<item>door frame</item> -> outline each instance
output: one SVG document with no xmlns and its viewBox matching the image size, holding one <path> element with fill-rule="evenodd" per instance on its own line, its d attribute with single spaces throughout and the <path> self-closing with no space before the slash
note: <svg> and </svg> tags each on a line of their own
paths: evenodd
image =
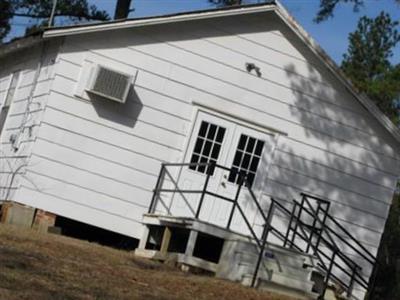
<svg viewBox="0 0 400 300">
<path fill-rule="evenodd" d="M 188 154 L 190 144 L 194 131 L 197 119 L 200 112 L 206 113 L 216 117 L 219 117 L 226 120 L 254 130 L 259 131 L 265 134 L 272 135 L 274 139 L 271 151 L 269 156 L 266 174 L 268 174 L 271 165 L 275 154 L 279 139 L 282 135 L 287 137 L 287 133 L 278 129 L 261 124 L 260 124 L 249 119 L 238 116 L 233 114 L 227 113 L 211 107 L 196 102 L 192 102 L 193 108 L 190 126 L 186 137 L 183 146 L 184 151 L 181 154 L 179 161 L 185 164 L 185 159 Z M 264 189 L 266 184 L 266 180 L 263 180 L 263 183 L 260 187 L 261 194 Z M 183 168 L 181 168 L 177 175 L 177 181 L 179 182 L 182 172 Z M 172 205 L 172 201 L 170 201 L 168 208 L 169 211 Z"/>
</svg>

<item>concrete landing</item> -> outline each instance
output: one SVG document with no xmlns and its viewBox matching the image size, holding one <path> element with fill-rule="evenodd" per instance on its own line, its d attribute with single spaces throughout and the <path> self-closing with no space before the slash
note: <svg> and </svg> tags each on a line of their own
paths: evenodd
<svg viewBox="0 0 400 300">
<path fill-rule="evenodd" d="M 139 256 L 164 261 L 172 261 L 188 268 L 194 268 L 213 273 L 217 277 L 234 281 L 249 285 L 252 281 L 259 252 L 258 245 L 249 237 L 242 234 L 236 233 L 216 225 L 192 218 L 160 215 L 144 215 L 142 221 L 146 228 L 138 248 L 134 253 Z M 267 243 L 256 281 L 256 287 L 268 290 L 302 299 L 317 299 L 319 295 L 314 292 L 314 284 L 311 274 L 316 271 L 317 260 L 314 256 L 310 255 L 269 243 Z"/>
</svg>

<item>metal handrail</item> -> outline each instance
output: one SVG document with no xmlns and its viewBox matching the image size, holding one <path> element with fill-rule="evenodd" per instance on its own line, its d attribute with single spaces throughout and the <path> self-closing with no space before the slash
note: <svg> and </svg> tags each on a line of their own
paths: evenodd
<svg viewBox="0 0 400 300">
<path fill-rule="evenodd" d="M 311 210 L 311 212 L 303 207 L 302 209 L 310 215 L 321 224 L 323 225 L 325 230 L 321 232 L 320 238 L 324 239 L 324 243 L 328 245 L 329 243 L 329 248 L 339 249 L 339 248 L 332 237 L 329 233 L 333 234 L 352 249 L 374 267 L 376 260 L 372 254 L 358 241 L 341 225 L 328 214 L 327 215 L 333 222 L 336 225 L 353 241 L 362 249 L 365 253 L 364 253 L 351 244 L 323 221 L 321 221 L 319 217 L 308 200 L 307 197 L 317 200 L 325 201 L 327 200 L 320 199 L 314 196 L 310 196 L 304 193 L 300 193 Z M 347 266 L 351 268 L 352 273 L 350 273 L 339 265 L 335 265 L 342 271 L 350 277 L 350 285 L 343 285 L 348 288 L 348 292 L 352 287 L 354 282 L 356 282 L 366 289 L 369 290 L 369 282 L 365 280 L 361 274 L 362 268 L 348 257 L 343 251 L 339 251 L 337 254 Z M 330 243 L 322 236 L 325 232 L 332 243 Z M 369 257 L 364 254 L 366 253 Z M 294 202 L 298 202 L 294 200 Z"/>
<path fill-rule="evenodd" d="M 327 214 L 327 218 L 333 223 L 354 242 L 362 249 L 369 258 L 363 257 L 364 258 L 370 262 L 371 264 L 375 264 L 376 263 L 376 259 L 374 255 L 363 245 L 356 239 L 335 219 L 331 216 L 332 215 Z M 308 198 L 314 199 L 318 201 L 325 202 L 329 202 L 323 199 L 304 193 L 300 193 L 301 196 Z M 347 241 L 334 230 L 328 226 L 325 227 L 330 231 L 330 232 L 334 234 L 340 239 L 344 242 L 346 242 Z"/>
<path fill-rule="evenodd" d="M 328 265 L 327 267 L 321 257 L 321 255 L 326 258 L 331 259 L 328 255 L 323 252 L 319 253 L 318 251 L 315 255 L 316 255 L 323 270 L 328 270 Z M 282 242 L 287 238 L 283 234 L 278 231 L 273 231 L 277 229 L 275 229 L 271 226 L 272 231 L 274 232 L 276 237 L 278 237 Z M 347 287 L 347 284 L 341 279 L 335 275 L 334 274 L 330 274 L 330 278 L 331 277 L 338 282 L 344 287 Z M 292 213 L 288 210 L 277 201 L 273 199 L 271 200 L 277 205 L 278 205 L 281 210 L 288 214 Z M 287 242 L 291 243 L 291 247 L 301 252 L 305 252 L 303 250 L 291 241 L 290 240 Z M 349 274 L 347 270 L 342 267 L 338 264 L 336 264 L 336 267 L 340 269 L 345 273 L 350 276 L 352 274 Z M 298 234 L 299 237 L 306 242 L 309 242 L 310 239 L 300 234 Z M 300 224 L 300 228 L 305 225 L 304 224 Z"/>
<path fill-rule="evenodd" d="M 340 224 L 328 213 L 330 202 L 308 194 L 301 193 L 302 199 L 301 203 L 293 199 L 294 207 L 292 213 L 280 203 L 271 197 L 271 203 L 267 214 L 266 215 L 252 189 L 246 174 L 212 162 L 205 163 L 164 163 L 162 164 L 148 213 L 153 213 L 157 205 L 157 195 L 162 192 L 175 193 L 189 193 L 201 195 L 194 217 L 198 219 L 205 195 L 209 195 L 233 204 L 229 217 L 227 227 L 229 230 L 235 209 L 237 209 L 243 219 L 259 249 L 259 253 L 255 270 L 253 275 L 252 284 L 254 288 L 258 273 L 264 254 L 264 252 L 269 232 L 286 244 L 298 251 L 308 253 L 310 246 L 319 260 L 321 268 L 327 272 L 322 296 L 324 295 L 328 282 L 330 278 L 334 279 L 347 289 L 348 295 L 350 294 L 354 282 L 356 282 L 368 290 L 368 282 L 360 275 L 361 267 L 358 265 L 342 252 L 331 235 L 332 234 L 351 248 L 363 258 L 374 266 L 376 261 L 375 257 Z M 170 189 L 163 189 L 162 186 L 166 172 L 173 182 L 174 181 L 171 175 L 166 170 L 167 167 L 189 167 L 192 166 L 201 166 L 205 167 L 206 173 L 205 183 L 202 190 L 186 190 L 179 189 L 178 184 L 174 182 L 174 188 Z M 212 171 L 217 168 L 231 172 L 236 172 L 239 176 L 239 180 L 236 194 L 234 199 L 209 191 L 208 186 Z M 243 186 L 247 188 L 251 198 L 254 203 L 264 222 L 264 226 L 262 234 L 260 238 L 255 233 L 242 208 L 238 200 Z M 271 222 L 275 209 L 278 209 L 290 217 L 290 221 L 287 233 L 284 235 L 278 230 L 272 226 Z M 328 218 L 334 224 L 362 249 L 362 252 L 325 223 Z M 331 272 L 335 266 L 351 278 L 350 283 L 348 284 Z M 303 211 L 313 217 L 313 225 L 305 224 L 301 219 L 301 214 Z M 307 243 L 307 250 L 305 251 L 295 244 L 295 239 L 296 235 Z M 320 203 L 328 205 L 324 211 L 324 218 L 321 220 L 318 214 L 320 209 Z M 321 242 L 333 253 L 331 257 L 319 248 L 319 243 Z M 336 257 L 340 258 L 348 268 L 352 269 L 352 273 L 345 269 L 335 261 Z M 316 212 L 307 198 L 319 201 L 317 210 Z M 289 231 L 293 230 L 292 241 L 288 239 Z M 317 223 L 322 225 L 319 230 L 314 230 Z M 312 241 L 313 237 L 317 237 L 317 243 L 315 246 Z M 295 215 L 296 205 L 300 208 L 297 216 Z M 292 221 L 295 222 L 295 229 L 291 228 Z M 325 264 L 323 257 L 329 261 L 329 265 Z M 325 233 L 329 239 L 324 238 Z M 308 208 L 304 207 L 306 203 Z"/>
<path fill-rule="evenodd" d="M 233 209 L 237 208 L 244 220 L 251 234 L 259 247 L 262 247 L 261 239 L 258 238 L 239 203 L 237 202 L 239 195 L 237 192 L 235 199 L 231 199 L 227 197 L 211 192 L 207 190 L 207 186 L 210 176 L 209 168 L 219 168 L 227 171 L 234 172 L 239 175 L 239 183 L 238 188 L 239 192 L 243 185 L 246 175 L 238 171 L 232 170 L 226 167 L 215 163 L 210 162 L 208 163 L 163 163 L 160 170 L 156 185 L 156 187 L 153 191 L 153 195 L 149 209 L 147 213 L 154 213 L 156 207 L 157 197 L 158 193 L 163 192 L 168 192 L 172 193 L 176 192 L 183 193 L 196 193 L 201 194 L 201 198 L 197 210 L 197 212 L 194 217 L 198 218 L 204 196 L 209 195 L 235 204 Z M 168 166 L 176 167 L 205 166 L 207 174 L 203 190 L 182 190 L 178 188 L 172 189 L 161 189 L 162 179 L 166 169 Z M 263 217 L 265 217 L 264 213 L 261 211 Z M 230 215 L 233 216 L 233 210 Z M 229 219 L 228 225 L 230 225 L 230 221 Z M 176 182 L 174 186 L 177 186 Z"/>
<path fill-rule="evenodd" d="M 327 240 L 322 236 L 323 232 L 320 232 L 318 237 L 334 254 L 330 259 L 330 264 L 328 268 L 322 260 L 321 255 L 328 259 L 328 255 L 318 248 L 313 246 L 311 239 L 307 238 L 306 231 L 310 231 L 310 228 L 291 212 L 277 201 L 271 197 L 271 204 L 269 214 L 272 210 L 272 207 L 276 207 L 286 214 L 291 216 L 296 222 L 303 234 L 304 235 L 296 234 L 311 246 L 322 264 L 323 269 L 328 272 L 327 278 L 332 277 L 342 285 L 348 289 L 352 288 L 352 282 L 353 280 L 368 290 L 368 283 L 359 272 L 363 269 L 343 253 L 337 245 L 333 241 L 333 239 L 327 231 L 328 236 L 331 241 Z M 276 235 L 277 231 L 268 221 L 253 192 L 247 184 L 251 197 L 267 224 L 269 229 L 280 239 L 287 239 L 282 234 Z M 333 266 L 335 266 L 351 278 L 349 285 L 345 283 L 338 277 L 332 273 Z M 317 221 L 324 225 L 325 228 L 335 233 L 332 229 L 321 221 L 314 211 L 312 213 L 303 207 L 302 209 L 312 216 L 314 216 Z M 336 256 L 340 258 L 345 264 L 353 270 L 352 274 L 335 261 Z M 257 276 L 259 265 L 258 261 L 253 279 L 253 283 Z M 300 247 L 294 247 L 298 250 L 304 252 Z M 363 258 L 368 259 L 358 251 L 357 251 Z M 295 200 L 294 201 L 295 204 L 302 205 Z M 311 209 L 313 209 L 309 202 L 305 199 L 308 203 Z M 345 243 L 347 241 L 339 236 Z M 291 240 L 291 246 L 295 245 Z M 262 256 L 262 252 L 260 252 L 260 257 Z M 306 194 L 302 194 L 303 197 Z M 327 216 L 331 216 L 328 213 Z M 325 200 L 321 200 L 326 202 Z"/>
<path fill-rule="evenodd" d="M 330 248 L 335 248 L 335 250 L 339 249 L 339 248 L 329 233 L 328 231 L 327 234 L 329 240 L 326 240 L 322 235 L 322 231 L 321 234 L 320 238 L 323 239 L 323 242 L 329 245 Z M 317 215 L 316 216 L 314 211 L 312 211 L 310 212 L 307 208 L 303 207 L 302 210 L 309 214 L 309 215 L 313 217 L 320 222 L 322 222 L 321 221 Z M 298 220 L 299 223 L 307 227 L 309 227 L 300 220 Z M 354 262 L 349 259 L 348 258 L 348 262 L 352 264 L 356 264 Z M 295 200 L 292 201 L 298 205 L 301 205 Z M 324 227 L 327 228 L 327 226 Z"/>
<path fill-rule="evenodd" d="M 345 288 L 349 291 L 352 286 L 352 281 L 355 281 L 368 290 L 368 282 L 356 271 L 358 266 L 348 260 L 335 244 L 333 245 L 327 240 L 323 237 L 321 237 L 322 242 L 335 254 L 331 257 L 329 256 L 323 251 L 311 244 L 315 254 L 319 260 L 323 270 L 327 271 L 325 285 L 323 292 L 324 295 L 326 289 L 329 278 L 332 278 L 339 283 Z M 301 221 L 298 217 L 294 216 L 295 221 L 298 223 L 298 227 L 302 232 L 302 234 L 297 233 L 298 236 L 307 243 L 311 242 L 307 235 L 305 230 L 310 231 L 309 227 Z M 333 265 L 334 266 L 339 269 L 351 278 L 352 278 L 350 284 L 346 284 L 344 281 L 334 274 L 332 272 Z M 340 257 L 346 264 L 347 266 L 351 265 L 351 269 L 354 271 L 351 273 L 340 265 L 333 259 L 337 256 Z M 292 216 L 292 213 L 286 208 L 278 202 L 272 198 L 273 203 L 282 211 L 286 214 Z M 328 266 L 326 266 L 322 258 L 322 256 L 330 261 Z M 294 205 L 300 205 L 296 200 Z M 301 248 L 300 251 L 304 252 Z M 284 238 L 286 239 L 286 235 Z M 294 242 L 288 241 L 292 243 Z"/>
<path fill-rule="evenodd" d="M 327 230 L 326 232 L 332 244 L 336 244 L 334 241 L 333 243 L 333 239 L 330 234 L 331 233 L 336 236 L 343 242 L 351 248 L 358 254 L 371 264 L 373 265 L 374 263 L 374 261 L 367 257 L 348 241 L 345 239 L 331 228 L 327 225 L 325 223 L 325 229 Z M 307 208 L 303 208 L 303 210 L 312 216 L 315 216 L 318 221 L 321 222 L 321 220 L 319 220 L 317 215 L 315 215 L 313 211 L 310 212 Z M 354 265 L 354 262 L 349 259 L 349 261 L 351 261 Z M 353 238 L 352 236 L 352 240 L 357 241 Z M 296 202 L 295 199 L 294 202 Z"/>
<path fill-rule="evenodd" d="M 329 277 L 331 277 L 340 282 L 343 286 L 347 288 L 348 294 L 350 294 L 350 290 L 353 285 L 353 280 L 368 290 L 368 282 L 364 279 L 360 273 L 362 268 L 341 251 L 327 230 L 326 232 L 330 241 L 326 240 L 323 236 L 324 231 L 319 232 L 318 240 L 322 240 L 325 245 L 333 252 L 333 256 L 330 259 L 330 264 L 327 269 L 319 255 L 328 256 L 317 247 L 312 244 L 312 240 L 300 235 L 298 235 L 308 243 L 308 246 L 311 246 L 322 264 L 323 268 L 327 271 L 327 277 L 322 297 L 323 297 L 328 283 Z M 276 204 L 280 209 L 293 218 L 296 222 L 296 229 L 300 224 L 300 229 L 306 237 L 304 226 L 307 230 L 311 229 L 297 217 L 278 202 L 275 199 L 271 198 L 271 203 L 269 215 Z M 331 272 L 334 265 L 351 278 L 350 282 L 348 285 Z M 246 184 L 253 200 L 264 219 L 269 231 L 272 226 L 266 218 L 249 184 Z M 312 216 L 326 228 L 333 232 L 331 228 L 325 224 L 325 221 L 321 221 L 314 211 L 311 214 L 305 207 L 301 208 Z M 353 272 L 351 274 L 334 260 L 337 255 Z M 260 251 L 259 258 L 253 278 L 253 286 L 256 279 L 263 251 Z M 312 211 L 313 209 L 306 197 L 303 202 L 306 202 Z M 355 249 L 356 252 L 366 259 L 363 254 Z M 301 205 L 295 199 L 294 204 Z M 321 199 L 321 202 L 328 203 L 328 201 Z M 301 194 L 304 198 L 307 195 L 303 193 Z M 329 215 L 326 210 L 326 215 L 329 216 Z M 345 243 L 347 241 L 341 238 Z M 355 238 L 350 235 L 353 240 Z M 314 197 L 313 198 L 318 200 L 318 198 Z M 245 178 L 246 182 L 247 178 Z"/>
</svg>

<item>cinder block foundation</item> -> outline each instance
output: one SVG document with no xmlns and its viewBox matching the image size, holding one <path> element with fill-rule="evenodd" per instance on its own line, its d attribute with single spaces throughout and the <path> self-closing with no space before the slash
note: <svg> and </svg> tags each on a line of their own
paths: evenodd
<svg viewBox="0 0 400 300">
<path fill-rule="evenodd" d="M 56 215 L 42 210 L 37 209 L 36 212 L 32 226 L 32 228 L 38 231 L 43 233 L 48 232 L 49 227 L 54 227 L 56 218 Z"/>
<path fill-rule="evenodd" d="M 5 202 L 2 206 L 1 213 L 0 222 L 5 224 L 9 224 L 23 227 L 32 228 L 40 232 L 48 232 L 49 227 L 54 227 L 56 218 L 56 215 L 42 210 L 27 206 L 14 202 Z"/>
<path fill-rule="evenodd" d="M 1 213 L 1 217 L 0 222 L 2 223 L 20 226 L 27 227 L 31 227 L 32 225 L 35 214 L 35 208 L 30 207 L 14 202 L 5 202 L 2 206 Z"/>
</svg>

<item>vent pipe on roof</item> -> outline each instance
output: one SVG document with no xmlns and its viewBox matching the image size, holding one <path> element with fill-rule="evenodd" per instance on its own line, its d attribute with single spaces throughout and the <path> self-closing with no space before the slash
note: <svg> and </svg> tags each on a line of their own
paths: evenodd
<svg viewBox="0 0 400 300">
<path fill-rule="evenodd" d="M 125 19 L 127 18 L 130 11 L 131 11 L 130 8 L 131 0 L 118 0 L 117 3 L 115 10 L 114 19 Z"/>
</svg>

